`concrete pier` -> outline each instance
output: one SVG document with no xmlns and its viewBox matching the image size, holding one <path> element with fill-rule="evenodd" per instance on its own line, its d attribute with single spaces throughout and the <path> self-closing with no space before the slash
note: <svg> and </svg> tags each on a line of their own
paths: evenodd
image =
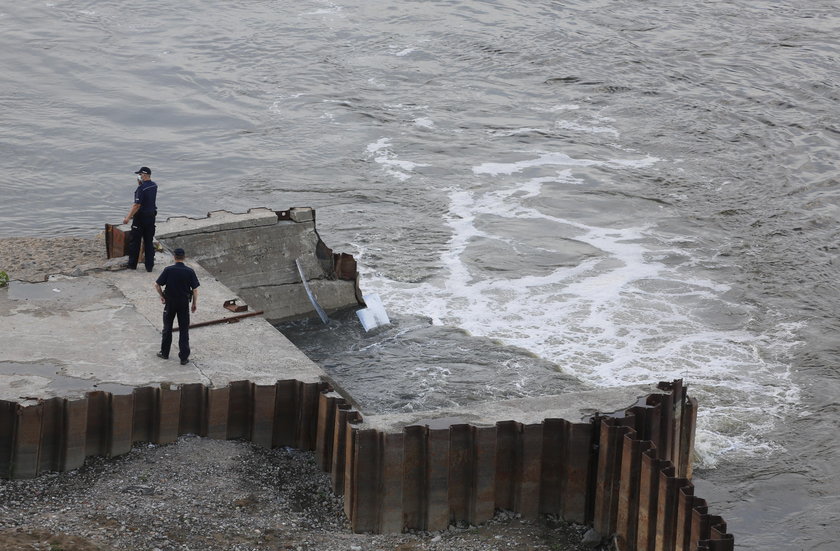
<svg viewBox="0 0 840 551">
<path fill-rule="evenodd" d="M 732 550 L 735 542 L 721 517 L 710 515 L 705 501 L 694 495 L 690 479 L 697 406 L 680 381 L 537 398 L 511 400 L 413 414 L 367 415 L 339 387 L 262 316 L 241 317 L 223 306 L 230 299 L 249 306 L 249 312 L 272 309 L 278 316 L 316 315 L 301 299 L 273 305 L 277 297 L 303 297 L 289 263 L 305 256 L 307 269 L 322 279 L 321 291 L 331 307 L 349 307 L 359 288 L 353 272 L 314 234 L 314 213 L 259 209 L 243 215 L 213 213 L 205 219 L 172 220 L 163 226 L 154 271 L 118 269 L 119 259 L 79 277 L 59 276 L 39 284 L 13 281 L 0 289 L 0 477 L 29 478 L 46 471 L 75 470 L 91 455 L 124 455 L 137 442 L 170 443 L 185 433 L 223 439 L 244 438 L 264 447 L 290 446 L 313 451 L 319 465 L 332 476 L 333 491 L 342 496 L 353 531 L 390 533 L 408 530 L 440 530 L 455 522 L 482 523 L 498 509 L 512 510 L 531 520 L 546 513 L 587 524 L 621 549 Z M 182 245 L 202 284 L 193 324 L 222 321 L 190 330 L 192 360 L 185 366 L 158 357 L 163 308 L 153 287 L 157 274 L 172 261 L 167 251 Z M 121 250 L 125 234 L 113 226 L 108 250 Z M 278 285 L 269 273 L 280 273 Z"/>
</svg>

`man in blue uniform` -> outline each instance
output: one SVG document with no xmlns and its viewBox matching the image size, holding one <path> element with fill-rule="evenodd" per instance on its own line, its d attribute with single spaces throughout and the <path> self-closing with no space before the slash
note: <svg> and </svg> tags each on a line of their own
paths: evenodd
<svg viewBox="0 0 840 551">
<path fill-rule="evenodd" d="M 154 249 L 153 240 L 155 232 L 155 219 L 157 212 L 156 204 L 157 184 L 151 180 L 151 170 L 147 167 L 142 167 L 134 174 L 138 174 L 138 184 L 134 194 L 134 202 L 123 223 L 127 224 L 131 220 L 130 238 L 127 268 L 136 269 L 140 252 L 140 243 L 142 238 L 144 248 L 144 262 L 147 272 L 152 272 L 154 263 Z"/>
<path fill-rule="evenodd" d="M 178 248 L 173 251 L 175 263 L 165 268 L 155 282 L 155 287 L 164 306 L 161 349 L 156 356 L 167 360 L 171 348 L 173 321 L 177 315 L 179 329 L 179 356 L 181 365 L 186 365 L 190 354 L 189 337 L 190 311 L 195 312 L 197 308 L 199 282 L 194 270 L 184 264 L 185 250 Z"/>
</svg>

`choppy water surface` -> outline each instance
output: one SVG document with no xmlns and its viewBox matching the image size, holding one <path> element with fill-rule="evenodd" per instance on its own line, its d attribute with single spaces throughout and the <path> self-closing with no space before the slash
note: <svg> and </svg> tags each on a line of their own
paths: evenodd
<svg viewBox="0 0 840 551">
<path fill-rule="evenodd" d="M 838 362 L 836 277 L 840 92 L 838 80 L 840 12 L 835 2 L 501 1 L 497 2 L 221 1 L 57 1 L 0 5 L 0 235 L 90 235 L 127 212 L 137 166 L 150 165 L 160 188 L 161 215 L 200 215 L 218 208 L 313 206 L 318 210 L 319 231 L 330 247 L 355 254 L 363 270 L 363 289 L 381 295 L 395 324 L 365 335 L 351 317 L 284 327 L 284 331 L 373 410 L 420 409 L 475 400 L 554 393 L 561 389 L 622 385 L 683 378 L 702 405 L 697 438 L 699 491 L 727 521 L 741 549 L 834 549 L 840 536 Z"/>
</svg>

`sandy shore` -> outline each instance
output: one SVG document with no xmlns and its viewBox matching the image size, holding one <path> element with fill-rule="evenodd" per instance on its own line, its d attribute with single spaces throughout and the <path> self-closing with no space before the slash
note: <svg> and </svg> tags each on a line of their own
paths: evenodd
<svg viewBox="0 0 840 551">
<path fill-rule="evenodd" d="M 18 237 L 0 238 L 0 271 L 6 272 L 10 279 L 28 282 L 43 282 L 50 274 L 59 274 L 78 276 L 92 269 L 100 269 L 108 265 L 107 260 L 104 233 L 94 238 L 67 237 L 57 238 L 36 238 Z"/>
</svg>

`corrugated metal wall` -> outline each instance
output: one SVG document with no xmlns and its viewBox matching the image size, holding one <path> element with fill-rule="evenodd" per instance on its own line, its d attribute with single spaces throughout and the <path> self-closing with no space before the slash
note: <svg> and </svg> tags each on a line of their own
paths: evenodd
<svg viewBox="0 0 840 551">
<path fill-rule="evenodd" d="M 734 541 L 721 517 L 710 515 L 705 501 L 695 496 L 690 478 L 697 405 L 686 393 L 681 381 L 661 384 L 662 393 L 648 395 L 644 404 L 632 407 L 619 416 L 599 416 L 582 424 L 554 418 L 531 424 L 505 420 L 489 427 L 457 424 L 442 429 L 408 425 L 399 432 L 385 432 L 364 428 L 361 414 L 325 384 L 285 380 L 269 386 L 240 381 L 220 389 L 192 383 L 174 389 L 142 387 L 127 395 L 93 392 L 78 400 L 55 398 L 25 407 L 15 402 L 0 401 L 0 477 L 28 479 L 46 471 L 64 471 L 77 468 L 91 455 L 117 456 L 128 452 L 135 442 L 171 443 L 185 433 L 220 439 L 244 438 L 264 447 L 288 446 L 314 451 L 320 467 L 331 474 L 333 492 L 344 496 L 345 510 L 355 532 L 392 533 L 407 530 L 440 530 L 455 522 L 477 524 L 490 519 L 498 508 L 513 511 L 530 520 L 549 513 L 570 521 L 590 524 L 601 534 L 614 537 L 619 550 L 662 551 L 733 550 Z"/>
</svg>

